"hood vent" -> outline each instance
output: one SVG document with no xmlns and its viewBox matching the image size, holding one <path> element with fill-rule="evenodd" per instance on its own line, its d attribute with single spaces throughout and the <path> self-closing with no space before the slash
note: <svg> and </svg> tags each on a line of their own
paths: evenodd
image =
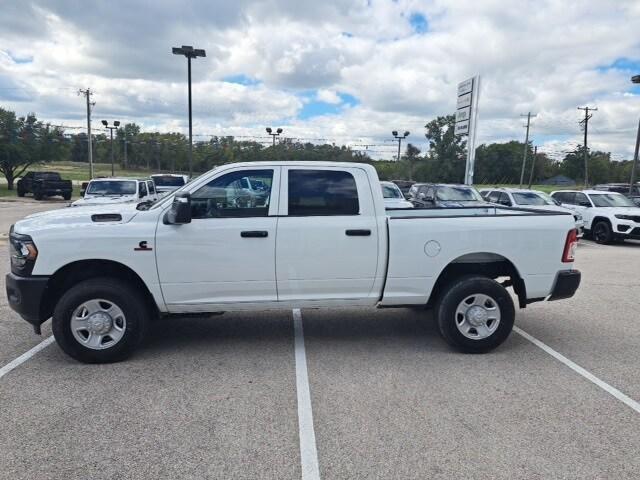
<svg viewBox="0 0 640 480">
<path fill-rule="evenodd" d="M 118 222 L 122 221 L 122 216 L 119 214 L 93 214 L 90 219 L 94 222 Z"/>
</svg>

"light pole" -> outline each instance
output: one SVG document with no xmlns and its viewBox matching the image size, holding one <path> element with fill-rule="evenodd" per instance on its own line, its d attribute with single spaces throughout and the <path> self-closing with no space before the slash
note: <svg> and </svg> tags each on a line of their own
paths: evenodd
<svg viewBox="0 0 640 480">
<path fill-rule="evenodd" d="M 273 141 L 273 145 L 275 148 L 276 137 L 278 137 L 283 131 L 283 129 L 281 128 L 277 128 L 276 133 L 272 133 L 273 131 L 271 127 L 267 127 L 266 130 L 267 133 L 272 136 Z"/>
<path fill-rule="evenodd" d="M 188 158 L 189 168 L 189 177 L 193 177 L 192 157 L 193 153 L 192 136 L 192 104 L 191 81 L 191 59 L 194 59 L 198 57 L 206 57 L 206 52 L 202 49 L 194 49 L 193 46 L 187 46 L 183 45 L 182 47 L 172 47 L 172 53 L 176 55 L 182 55 L 187 58 L 188 66 L 188 105 L 189 127 L 189 154 Z"/>
<path fill-rule="evenodd" d="M 636 140 L 634 158 L 632 166 L 631 177 L 630 182 L 629 195 L 634 195 L 634 186 L 636 179 L 638 159 L 639 155 L 640 141 L 640 121 L 639 121 Z M 640 84 L 640 75 L 636 75 L 631 78 L 632 83 L 636 84 Z"/>
<path fill-rule="evenodd" d="M 394 138 L 398 140 L 398 153 L 397 160 L 400 161 L 401 149 L 401 144 L 402 140 L 409 136 L 410 132 L 409 131 L 405 131 L 403 135 L 399 136 L 397 131 L 392 131 L 392 136 L 393 134 Z"/>
<path fill-rule="evenodd" d="M 113 136 L 113 130 L 117 130 L 120 124 L 119 120 L 113 122 L 113 126 L 109 126 L 108 121 L 106 120 L 102 120 L 102 123 L 106 129 L 110 130 L 110 139 L 111 161 L 111 177 L 115 176 L 114 173 L 114 159 Z"/>
</svg>

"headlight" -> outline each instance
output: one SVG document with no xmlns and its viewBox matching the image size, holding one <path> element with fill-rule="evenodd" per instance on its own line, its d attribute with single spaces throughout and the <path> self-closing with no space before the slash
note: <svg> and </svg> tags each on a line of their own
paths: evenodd
<svg viewBox="0 0 640 480">
<path fill-rule="evenodd" d="M 9 242 L 11 268 L 12 272 L 17 275 L 26 276 L 30 275 L 32 271 L 39 252 L 30 236 L 18 234 L 11 231 Z"/>
<path fill-rule="evenodd" d="M 615 216 L 617 219 L 635 221 L 639 221 L 636 219 L 639 219 L 640 217 L 636 216 L 626 215 L 620 215 L 616 214 Z"/>
</svg>

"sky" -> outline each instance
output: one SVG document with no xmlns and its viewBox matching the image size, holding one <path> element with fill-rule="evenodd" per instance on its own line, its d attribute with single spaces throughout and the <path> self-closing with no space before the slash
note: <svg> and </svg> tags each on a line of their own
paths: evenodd
<svg viewBox="0 0 640 480">
<path fill-rule="evenodd" d="M 230 135 L 269 143 L 264 127 L 284 128 L 284 137 L 343 145 L 368 152 L 375 158 L 392 158 L 396 148 L 390 131 L 411 131 L 408 141 L 427 151 L 424 124 L 438 116 L 454 113 L 457 83 L 480 74 L 478 144 L 525 139 L 523 114 L 533 113 L 530 140 L 555 158 L 582 142 L 580 106 L 597 107 L 589 124 L 589 147 L 611 152 L 614 159 L 632 158 L 640 111 L 640 85 L 632 85 L 629 77 L 640 73 L 640 1 L 636 0 L 467 0 L 265 0 L 129 1 L 93 2 L 66 0 L 0 0 L 0 105 L 22 115 L 34 111 L 42 120 L 71 127 L 86 126 L 86 105 L 77 90 L 89 88 L 94 92 L 93 126 L 98 132 L 101 119 L 138 123 L 144 131 L 187 131 L 186 58 L 170 54 L 173 46 L 189 45 L 206 50 L 207 57 L 193 60 L 193 121 L 196 141 L 212 135 Z"/>
</svg>

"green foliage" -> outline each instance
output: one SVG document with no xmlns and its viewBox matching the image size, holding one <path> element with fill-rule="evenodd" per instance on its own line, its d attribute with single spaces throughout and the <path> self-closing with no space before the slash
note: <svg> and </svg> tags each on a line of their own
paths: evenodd
<svg viewBox="0 0 640 480">
<path fill-rule="evenodd" d="M 35 114 L 30 113 L 25 117 L 16 117 L 16 113 L 0 108 L 0 171 L 7 180 L 8 190 L 12 190 L 15 179 L 24 173 L 32 164 L 48 162 L 61 159 L 68 155 L 69 148 L 64 139 L 63 132 L 57 128 L 53 128 L 38 121 Z"/>
</svg>

